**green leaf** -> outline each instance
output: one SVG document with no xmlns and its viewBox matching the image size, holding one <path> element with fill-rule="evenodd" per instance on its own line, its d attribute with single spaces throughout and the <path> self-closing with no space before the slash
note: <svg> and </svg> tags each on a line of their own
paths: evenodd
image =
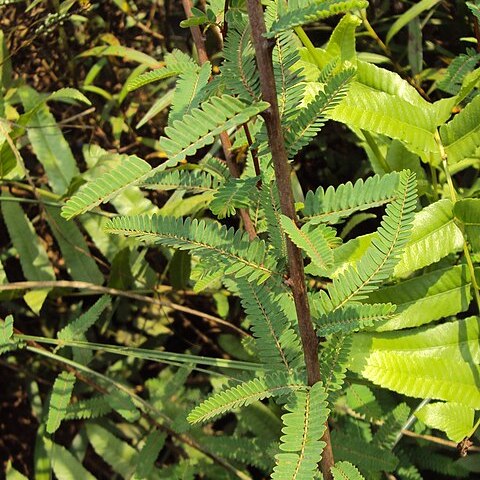
<svg viewBox="0 0 480 480">
<path fill-rule="evenodd" d="M 11 240 L 18 253 L 23 273 L 26 279 L 32 281 L 55 281 L 55 275 L 44 247 L 36 233 L 31 223 L 26 216 L 18 203 L 10 201 L 8 202 L 2 202 L 1 207 L 5 224 Z M 24 298 L 35 313 L 39 312 L 50 289 L 41 289 L 27 293 Z M 13 198 L 8 193 L 2 192 L 2 197 Z"/>
<path fill-rule="evenodd" d="M 474 154 L 480 142 L 480 126 L 478 120 L 480 116 L 480 97 L 476 96 L 467 106 L 448 123 L 440 127 L 440 136 L 446 152 L 449 164 L 454 164 Z"/>
<path fill-rule="evenodd" d="M 152 57 L 144 53 L 137 50 L 120 45 L 107 45 L 105 46 L 100 46 L 89 49 L 80 53 L 77 57 L 83 58 L 93 56 L 97 57 L 112 56 L 120 57 L 125 61 L 131 61 L 146 65 L 152 68 L 157 68 L 161 66 L 161 63 Z"/>
<path fill-rule="evenodd" d="M 82 186 L 76 194 L 68 200 L 62 208 L 61 216 L 69 220 L 74 217 L 90 210 L 101 203 L 105 203 L 115 196 L 122 192 L 130 186 L 140 182 L 144 179 L 151 175 L 153 171 L 148 163 L 134 155 L 131 155 L 118 166 L 107 172 L 90 182 Z M 166 168 L 167 161 L 161 167 Z"/>
<path fill-rule="evenodd" d="M 458 219 L 467 237 L 468 242 L 474 253 L 480 252 L 480 199 L 476 198 L 470 198 L 457 201 L 454 206 L 453 213 L 456 219 Z"/>
<path fill-rule="evenodd" d="M 306 196 L 303 210 L 304 220 L 316 223 L 338 223 L 341 219 L 351 215 L 357 211 L 381 206 L 394 200 L 400 177 L 398 172 L 393 172 L 382 176 L 376 175 L 365 180 L 359 179 L 353 184 L 349 182 L 339 185 L 336 189 L 331 186 L 325 190 L 319 186 L 315 192 L 309 191 Z"/>
<path fill-rule="evenodd" d="M 439 149 L 434 137 L 436 129 L 436 119 L 431 109 L 424 106 L 410 103 L 402 97 L 375 90 L 368 86 L 362 84 L 354 80 L 350 85 L 348 93 L 344 99 L 333 111 L 331 115 L 332 119 L 343 123 L 352 128 L 360 129 L 379 134 L 402 141 L 407 149 L 420 156 L 425 160 L 430 159 L 433 154 L 439 160 Z"/>
<path fill-rule="evenodd" d="M 414 271 L 436 262 L 451 253 L 461 249 L 464 241 L 460 229 L 455 225 L 453 213 L 453 203 L 448 199 L 442 199 L 428 206 L 415 215 L 411 237 L 404 250 L 399 263 L 396 266 L 394 272 L 395 276 L 405 276 Z"/>
<path fill-rule="evenodd" d="M 362 333 L 355 335 L 352 350 L 351 369 L 377 384 L 381 386 L 413 397 L 438 399 L 460 403 L 476 408 L 480 408 L 480 392 L 477 381 L 480 371 L 478 364 L 480 360 L 480 346 L 478 342 L 480 319 L 476 317 L 471 317 L 465 320 L 460 320 L 415 331 L 378 333 L 372 334 Z"/>
<path fill-rule="evenodd" d="M 329 242 L 335 235 L 335 231 L 324 225 L 318 225 L 313 227 L 309 225 L 304 225 L 300 230 L 297 226 L 291 219 L 281 214 L 280 221 L 282 228 L 288 235 L 292 241 L 294 243 L 305 252 L 315 265 L 323 271 L 327 271 L 333 263 L 333 254 Z"/>
<path fill-rule="evenodd" d="M 251 281 L 256 280 L 260 283 L 265 280 L 273 274 L 276 262 L 267 252 L 265 243 L 259 239 L 249 240 L 247 235 L 239 231 L 235 232 L 233 228 L 229 229 L 216 223 L 187 218 L 184 222 L 181 218 L 164 217 L 156 215 L 151 217 L 145 216 L 117 217 L 108 222 L 105 228 L 107 232 L 136 237 L 144 241 L 161 245 L 165 245 L 182 250 L 190 250 L 195 254 L 201 256 L 204 262 L 217 270 L 224 269 L 225 274 L 237 277 L 246 276 Z"/>
<path fill-rule="evenodd" d="M 78 479 L 87 480 L 97 480 L 90 472 L 86 470 L 76 457 L 64 447 L 51 441 L 46 435 L 42 438 L 45 448 L 49 453 L 51 460 L 51 467 L 55 475 L 58 480 L 74 480 Z"/>
<path fill-rule="evenodd" d="M 336 309 L 334 311 L 322 316 L 315 320 L 317 328 L 318 335 L 322 336 L 326 336 L 333 333 L 339 333 L 348 334 L 372 326 L 377 322 L 381 322 L 389 319 L 393 317 L 396 307 L 390 303 L 383 303 L 367 305 L 351 303 L 344 307 Z"/>
<path fill-rule="evenodd" d="M 214 197 L 209 206 L 212 212 L 220 219 L 236 214 L 236 209 L 243 208 L 247 208 L 253 203 L 251 199 L 255 197 L 256 189 L 257 177 L 243 179 L 231 178 L 225 184 L 221 185 L 215 193 Z"/>
<path fill-rule="evenodd" d="M 355 35 L 355 30 L 362 22 L 358 16 L 347 13 L 341 18 L 330 37 L 326 48 L 326 52 L 333 57 L 340 57 L 341 64 L 347 61 L 355 65 L 356 64 Z"/>
<path fill-rule="evenodd" d="M 415 4 L 409 9 L 400 16 L 393 24 L 390 28 L 387 34 L 386 39 L 387 45 L 391 40 L 404 26 L 408 24 L 419 15 L 426 10 L 429 10 L 435 6 L 441 0 L 422 0 Z"/>
<path fill-rule="evenodd" d="M 29 87 L 25 86 L 18 90 L 18 93 L 26 110 L 34 109 L 34 113 L 31 115 L 27 125 L 27 134 L 32 146 L 34 152 L 38 159 L 45 169 L 48 179 L 53 191 L 58 194 L 62 194 L 66 192 L 73 177 L 79 174 L 78 167 L 68 144 L 63 136 L 61 129 L 57 126 L 56 121 L 46 105 L 42 96 Z"/>
<path fill-rule="evenodd" d="M 283 396 L 295 390 L 308 388 L 304 383 L 290 378 L 284 374 L 272 374 L 261 379 L 257 378 L 233 387 L 228 388 L 212 395 L 206 400 L 192 410 L 187 417 L 188 421 L 193 424 L 210 420 L 220 415 L 223 415 L 232 410 L 240 407 L 249 405 L 254 402 L 274 396 Z"/>
<path fill-rule="evenodd" d="M 47 220 L 61 250 L 67 269 L 73 280 L 87 282 L 98 285 L 102 284 L 104 280 L 103 275 L 98 267 L 83 235 L 75 223 L 67 221 L 60 216 L 59 208 L 46 205 L 45 209 L 47 213 Z"/>
<path fill-rule="evenodd" d="M 372 440 L 372 444 L 391 451 L 394 447 L 397 441 L 397 439 L 409 418 L 411 410 L 409 406 L 404 402 L 402 402 L 395 407 L 394 409 L 389 411 L 384 419 L 384 423 L 379 427 Z"/>
<path fill-rule="evenodd" d="M 138 453 L 135 449 L 126 442 L 120 439 L 108 430 L 98 425 L 90 423 L 85 426 L 89 442 L 94 450 L 106 463 L 112 467 L 113 471 L 119 474 L 123 478 L 130 478 L 135 471 Z"/>
<path fill-rule="evenodd" d="M 137 465 L 135 473 L 131 480 L 138 480 L 148 478 L 154 469 L 154 464 L 160 451 L 163 447 L 166 439 L 166 434 L 157 430 L 155 430 L 148 435 L 143 446 L 138 455 L 137 460 Z"/>
<path fill-rule="evenodd" d="M 436 403 L 430 403 L 424 406 L 419 410 L 415 411 L 415 416 L 429 427 L 444 431 L 449 439 L 457 443 L 461 442 L 464 438 L 470 436 L 473 426 L 475 413 L 473 408 L 462 404 L 453 403 L 434 402 Z"/>
<path fill-rule="evenodd" d="M 14 320 L 12 315 L 8 315 L 2 323 L 0 327 L 0 354 L 7 352 L 15 347 L 15 343 L 13 339 L 14 329 L 13 330 Z"/>
<path fill-rule="evenodd" d="M 365 294 L 378 288 L 378 284 L 389 277 L 398 261 L 398 258 L 409 238 L 413 217 L 413 213 L 416 206 L 416 186 L 415 175 L 408 171 L 404 171 L 401 175 L 399 188 L 395 200 L 388 205 L 377 234 L 361 259 L 355 266 L 348 266 L 346 270 L 338 275 L 328 287 L 328 293 L 331 301 L 329 305 L 325 305 L 327 312 L 337 309 L 354 300 L 365 298 Z"/>
<path fill-rule="evenodd" d="M 336 461 L 348 461 L 353 463 L 369 478 L 373 478 L 368 475 L 372 472 L 391 472 L 397 467 L 398 460 L 394 454 L 388 450 L 384 450 L 352 435 L 351 436 L 336 429 L 331 433 L 334 457 Z"/>
<path fill-rule="evenodd" d="M 110 304 L 110 298 L 108 295 L 104 295 L 86 312 L 70 323 L 57 333 L 57 337 L 62 340 L 78 340 L 79 337 L 84 335 L 93 324 L 97 321 L 101 314 Z"/>
<path fill-rule="evenodd" d="M 326 400 L 327 395 L 321 382 L 318 382 L 306 391 L 299 391 L 292 393 L 285 407 L 288 412 L 282 415 L 283 424 L 280 450 L 286 453 L 280 453 L 275 456 L 276 464 L 271 478 L 278 480 L 300 478 L 312 478 L 317 470 L 317 465 L 321 459 L 321 454 L 325 444 L 321 439 L 325 429 L 325 424 L 329 413 Z"/>
<path fill-rule="evenodd" d="M 337 462 L 335 464 L 331 469 L 333 476 L 334 480 L 365 480 L 365 479 L 354 465 L 349 462 L 343 461 Z"/>
<path fill-rule="evenodd" d="M 53 386 L 49 404 L 48 415 L 46 429 L 47 433 L 53 434 L 59 427 L 66 414 L 68 405 L 70 402 L 71 395 L 75 384 L 76 377 L 72 373 L 63 371 L 59 374 L 56 379 Z"/>
<path fill-rule="evenodd" d="M 267 38 L 272 37 L 281 32 L 309 23 L 328 18 L 332 16 L 346 12 L 350 10 L 365 8 L 368 6 L 368 2 L 363 0 L 309 0 L 307 1 L 294 1 L 289 3 L 287 8 L 272 25 L 269 32 L 266 33 Z"/>
<path fill-rule="evenodd" d="M 396 304 L 397 308 L 392 318 L 375 325 L 375 331 L 387 331 L 418 326 L 468 310 L 472 298 L 470 277 L 466 265 L 460 265 L 434 271 L 390 286 L 384 287 L 370 293 L 366 301 L 370 303 L 389 302 Z"/>
</svg>

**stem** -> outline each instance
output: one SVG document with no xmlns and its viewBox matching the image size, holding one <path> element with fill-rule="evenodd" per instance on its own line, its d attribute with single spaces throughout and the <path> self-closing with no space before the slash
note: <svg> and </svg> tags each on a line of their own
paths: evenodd
<svg viewBox="0 0 480 480">
<path fill-rule="evenodd" d="M 259 0 L 247 0 L 247 6 L 260 79 L 261 90 L 263 99 L 271 105 L 263 114 L 266 125 L 277 185 L 280 195 L 280 204 L 282 213 L 294 221 L 297 221 L 290 177 L 291 171 L 285 146 L 278 106 L 276 89 L 271 52 L 268 41 L 264 36 L 266 32 L 262 6 Z M 287 237 L 286 241 L 288 258 L 289 282 L 294 297 L 307 374 L 308 384 L 313 385 L 321 380 L 318 357 L 318 340 L 311 320 L 306 288 L 302 253 Z M 331 471 L 334 462 L 328 425 L 327 423 L 322 440 L 327 444 L 322 454 L 321 469 L 325 480 L 329 480 L 333 478 Z"/>
<path fill-rule="evenodd" d="M 304 46 L 310 54 L 315 62 L 315 63 L 319 69 L 322 69 L 323 67 L 315 47 L 307 35 L 302 27 L 294 27 L 294 30 Z"/>
<path fill-rule="evenodd" d="M 226 132 L 221 132 L 220 138 L 226 161 L 228 167 L 231 175 L 235 178 L 240 177 L 238 167 L 231 155 L 231 148 L 232 144 L 228 135 Z M 205 40 L 198 26 L 191 26 L 190 29 L 198 54 L 200 66 L 209 60 L 206 49 Z M 250 217 L 248 210 L 244 209 L 239 209 L 239 213 L 250 239 L 251 240 L 257 237 L 255 227 Z M 182 0 L 183 7 L 187 18 L 192 16 L 192 0 Z"/>
<path fill-rule="evenodd" d="M 363 134 L 368 145 L 377 159 L 379 163 L 386 173 L 392 172 L 392 170 L 386 161 L 385 157 L 381 152 L 373 136 L 369 132 L 362 129 L 362 134 Z"/>
</svg>

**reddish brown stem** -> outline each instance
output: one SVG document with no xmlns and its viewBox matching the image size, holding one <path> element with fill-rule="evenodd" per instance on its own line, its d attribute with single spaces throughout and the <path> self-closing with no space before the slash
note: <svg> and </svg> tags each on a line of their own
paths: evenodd
<svg viewBox="0 0 480 480">
<path fill-rule="evenodd" d="M 248 13 L 260 79 L 262 98 L 271 105 L 263 114 L 265 121 L 274 168 L 277 185 L 280 195 L 280 204 L 282 213 L 297 222 L 291 183 L 291 171 L 285 146 L 278 105 L 275 81 L 270 44 L 264 35 L 266 30 L 261 2 L 257 0 L 247 0 Z M 288 268 L 289 272 L 289 282 L 294 297 L 309 386 L 321 380 L 318 356 L 318 340 L 311 319 L 305 281 L 303 259 L 300 251 L 287 237 Z M 332 480 L 331 467 L 334 463 L 329 431 L 327 423 L 322 439 L 327 444 L 322 454 L 321 469 L 325 480 Z"/>
<path fill-rule="evenodd" d="M 240 175 L 237 165 L 231 154 L 231 148 L 232 144 L 228 135 L 225 131 L 220 134 L 220 139 L 224 153 L 225 159 L 231 175 L 237 179 Z M 202 65 L 209 60 L 206 49 L 205 40 L 199 27 L 197 26 L 191 26 L 190 29 L 197 51 L 200 65 Z M 247 209 L 239 209 L 239 213 L 244 225 L 244 227 L 251 240 L 257 237 L 255 228 Z M 187 18 L 192 16 L 191 7 L 192 9 L 192 4 L 191 0 L 182 0 L 183 7 Z"/>
</svg>

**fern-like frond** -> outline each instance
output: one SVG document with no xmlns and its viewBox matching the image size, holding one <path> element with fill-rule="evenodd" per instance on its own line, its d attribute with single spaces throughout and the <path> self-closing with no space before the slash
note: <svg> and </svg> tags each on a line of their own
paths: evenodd
<svg viewBox="0 0 480 480">
<path fill-rule="evenodd" d="M 263 378 L 257 378 L 214 394 L 191 411 L 186 420 L 193 424 L 207 421 L 224 414 L 234 409 L 251 404 L 253 402 L 274 396 L 283 396 L 293 391 L 308 388 L 304 383 L 298 380 L 291 378 L 284 374 L 276 374 L 267 375 Z"/>
<path fill-rule="evenodd" d="M 196 194 L 198 193 L 213 192 L 217 190 L 221 182 L 215 177 L 206 171 L 196 170 L 191 171 L 187 170 L 172 170 L 174 171 L 160 172 L 147 179 L 141 186 L 148 189 L 161 190 L 172 190 L 177 189 Z"/>
<path fill-rule="evenodd" d="M 315 321 L 317 327 L 317 331 L 320 336 L 325 336 L 334 333 L 339 333 L 348 334 L 372 326 L 377 322 L 388 320 L 393 317 L 396 306 L 390 303 L 382 304 L 373 304 L 369 305 L 361 304 L 351 303 L 346 306 L 335 310 L 326 315 L 322 316 Z"/>
<path fill-rule="evenodd" d="M 79 340 L 79 337 L 84 335 L 91 326 L 95 324 L 101 314 L 110 304 L 110 298 L 108 295 L 104 295 L 86 312 L 70 323 L 57 333 L 57 338 L 64 340 Z"/>
<path fill-rule="evenodd" d="M 437 88 L 452 95 L 456 95 L 460 90 L 464 77 L 475 68 L 480 61 L 480 53 L 478 53 L 472 48 L 467 48 L 466 53 L 458 55 L 450 64 L 447 69 L 443 78 L 437 84 Z"/>
<path fill-rule="evenodd" d="M 317 225 L 313 227 L 309 225 L 304 225 L 300 230 L 297 226 L 291 219 L 281 214 L 280 220 L 282 228 L 293 242 L 300 247 L 316 266 L 323 271 L 327 271 L 333 262 L 333 255 L 332 250 L 329 244 L 329 240 L 335 236 L 335 231 L 329 227 L 324 225 Z"/>
<path fill-rule="evenodd" d="M 228 32 L 225 42 L 223 54 L 224 56 L 224 61 L 221 68 L 222 74 L 222 79 L 227 85 L 229 90 L 247 102 L 258 101 L 261 99 L 259 74 L 256 65 L 254 48 L 252 44 L 250 26 L 247 20 L 243 17 L 238 17 L 234 21 L 229 23 Z"/>
<path fill-rule="evenodd" d="M 247 465 L 255 466 L 263 470 L 268 471 L 272 466 L 272 461 L 268 451 L 268 445 L 266 445 L 259 439 L 225 435 L 219 435 L 215 436 L 209 435 L 203 435 L 199 440 L 204 447 L 213 452 L 221 458 L 226 458 Z"/>
<path fill-rule="evenodd" d="M 280 450 L 285 453 L 276 454 L 276 465 L 271 478 L 276 480 L 293 479 L 312 479 L 317 469 L 325 443 L 320 440 L 325 429 L 325 423 L 328 417 L 329 411 L 326 400 L 327 395 L 321 382 L 318 382 L 306 391 L 299 391 L 292 393 L 285 407 L 289 412 L 281 416 L 284 424 L 282 430 L 284 434 L 281 438 Z"/>
<path fill-rule="evenodd" d="M 81 420 L 101 417 L 109 413 L 112 409 L 107 399 L 107 395 L 100 395 L 88 399 L 79 401 L 68 405 L 65 416 L 65 419 L 70 420 L 74 419 Z"/>
<path fill-rule="evenodd" d="M 350 182 L 339 185 L 336 189 L 331 186 L 325 190 L 320 186 L 315 192 L 309 191 L 306 196 L 303 211 L 304 216 L 303 220 L 318 223 L 335 223 L 357 211 L 377 207 L 386 203 L 393 201 L 399 184 L 400 176 L 396 171 L 383 176 L 376 175 L 368 178 L 364 181 L 360 179 L 353 184 Z"/>
<path fill-rule="evenodd" d="M 333 480 L 365 480 L 365 476 L 364 478 L 359 471 L 354 465 L 349 462 L 345 461 L 335 462 L 335 465 L 330 469 L 333 474 Z"/>
<path fill-rule="evenodd" d="M 126 159 L 122 161 L 122 164 L 105 173 L 92 181 L 82 186 L 74 196 L 70 198 L 62 208 L 61 216 L 68 220 L 74 217 L 90 210 L 101 203 L 106 202 L 129 187 L 136 184 L 151 175 L 152 170 L 149 164 L 135 155 L 131 155 Z"/>
<path fill-rule="evenodd" d="M 345 96 L 347 92 L 349 84 L 355 73 L 355 69 L 346 69 L 341 72 L 328 79 L 327 83 L 323 86 L 323 91 L 320 91 L 312 102 L 290 121 L 285 125 L 285 139 L 288 156 L 292 158 L 317 135 L 327 120 L 328 115 L 342 100 Z"/>
<path fill-rule="evenodd" d="M 205 62 L 198 71 L 190 72 L 185 72 L 180 75 L 177 80 L 175 89 L 171 104 L 168 120 L 168 125 L 172 125 L 175 120 L 181 120 L 183 116 L 190 113 L 193 109 L 198 107 L 201 102 L 205 99 L 204 91 L 209 81 L 211 73 L 211 66 L 210 62 Z"/>
<path fill-rule="evenodd" d="M 167 161 L 152 169 L 148 163 L 135 156 L 131 156 L 119 166 L 83 186 L 79 190 L 66 204 L 62 209 L 62 216 L 68 219 L 85 212 L 102 203 L 107 201 L 128 187 L 142 182 L 156 173 L 175 166 L 188 156 L 195 154 L 198 149 L 213 142 L 216 136 L 223 131 L 239 126 L 268 107 L 268 103 L 262 102 L 247 106 L 239 100 L 227 95 L 211 98 L 202 104 L 200 108 L 193 109 L 191 113 L 184 116 L 182 120 L 174 120 L 173 125 L 165 128 L 166 137 L 161 138 L 160 145 L 169 157 Z"/>
<path fill-rule="evenodd" d="M 250 177 L 245 179 L 233 178 L 229 179 L 226 183 L 219 187 L 215 193 L 213 199 L 210 203 L 209 207 L 214 214 L 220 219 L 234 215 L 237 209 L 242 208 L 247 208 L 252 204 L 253 200 L 257 193 L 256 184 L 258 179 Z"/>
<path fill-rule="evenodd" d="M 392 472 L 396 467 L 398 463 L 397 457 L 390 451 L 381 449 L 373 445 L 358 437 L 341 432 L 339 429 L 335 429 L 331 435 L 334 457 L 336 462 L 343 461 L 347 461 L 351 462 L 358 467 L 358 468 L 367 479 L 371 478 L 375 478 L 371 472 Z"/>
<path fill-rule="evenodd" d="M 158 430 L 155 430 L 148 434 L 148 435 L 143 446 L 136 459 L 136 467 L 135 474 L 132 478 L 132 480 L 139 480 L 153 477 L 152 473 L 154 472 L 155 464 L 159 454 L 165 443 L 166 437 L 166 433 Z"/>
<path fill-rule="evenodd" d="M 384 420 L 384 423 L 379 428 L 373 437 L 372 444 L 379 447 L 390 451 L 394 446 L 398 436 L 407 421 L 411 411 L 410 407 L 404 402 L 402 402 L 389 412 Z"/>
<path fill-rule="evenodd" d="M 289 2 L 288 7 L 271 26 L 270 30 L 265 36 L 272 37 L 279 33 L 302 25 L 320 20 L 355 9 L 367 8 L 369 2 L 365 0 L 294 0 Z"/>
<path fill-rule="evenodd" d="M 448 123 L 440 127 L 440 136 L 446 152 L 449 164 L 454 164 L 475 153 L 480 143 L 480 96 L 476 96 L 467 106 Z"/>
<path fill-rule="evenodd" d="M 209 262 L 218 269 L 225 269 L 225 274 L 238 277 L 245 276 L 251 281 L 256 280 L 260 282 L 266 279 L 275 273 L 275 259 L 267 254 L 265 242 L 257 239 L 250 242 L 247 235 L 239 231 L 235 232 L 233 228 L 229 229 L 216 223 L 202 220 L 180 219 L 155 215 L 151 217 L 145 216 L 117 217 L 109 221 L 104 229 L 108 232 L 136 237 L 142 240 L 183 250 L 189 250 L 201 256 L 205 262 Z"/>
<path fill-rule="evenodd" d="M 292 328 L 288 319 L 266 284 L 259 286 L 250 283 L 243 279 L 237 280 L 238 293 L 255 337 L 255 347 L 262 362 L 266 364 L 275 365 L 288 371 L 301 365 L 303 357 L 302 350 L 298 336 Z"/>
<path fill-rule="evenodd" d="M 14 320 L 12 315 L 8 315 L 0 326 L 0 355 L 9 351 L 16 348 L 16 343 L 13 337 L 14 333 L 13 324 L 14 326 Z"/>
<path fill-rule="evenodd" d="M 269 237 L 269 242 L 274 248 L 274 255 L 279 259 L 284 261 L 287 257 L 287 252 L 286 248 L 285 237 L 280 226 L 281 211 L 279 202 L 278 191 L 275 182 L 269 182 L 263 181 L 262 184 L 260 196 L 261 207 L 265 215 L 265 219 L 267 224 L 267 230 Z"/>
<path fill-rule="evenodd" d="M 400 184 L 394 201 L 388 205 L 377 234 L 370 246 L 356 266 L 350 266 L 329 285 L 328 290 L 331 302 L 330 310 L 338 309 L 350 301 L 365 298 L 365 294 L 378 288 L 378 284 L 388 278 L 392 273 L 401 253 L 409 238 L 416 205 L 416 186 L 415 175 L 408 171 L 403 171 L 400 176 Z"/>
<path fill-rule="evenodd" d="M 172 125 L 165 128 L 165 137 L 160 138 L 160 147 L 169 155 L 169 162 L 175 162 L 175 164 L 189 156 L 193 155 L 200 148 L 213 142 L 215 137 L 222 132 L 240 126 L 270 106 L 262 101 L 249 105 L 229 95 L 223 95 L 218 97 L 213 97 L 202 103 L 201 107 L 193 110 L 181 120 L 175 120 Z"/>
<path fill-rule="evenodd" d="M 161 68 L 144 73 L 133 78 L 127 83 L 127 87 L 128 91 L 132 91 L 150 83 L 179 75 L 185 72 L 193 72 L 198 71 L 199 67 L 190 56 L 180 50 L 174 49 L 172 52 L 165 55 L 165 66 Z"/>
<path fill-rule="evenodd" d="M 76 377 L 72 373 L 64 371 L 59 374 L 56 379 L 53 386 L 49 404 L 46 431 L 51 434 L 55 432 L 59 427 L 67 412 L 67 407 L 70 401 L 71 396 L 75 383 Z"/>
<path fill-rule="evenodd" d="M 350 336 L 342 335 L 331 335 L 322 345 L 319 361 L 320 361 L 320 370 L 322 373 L 322 381 L 328 396 L 329 405 L 333 405 L 340 394 L 344 381 L 347 368 L 350 360 L 349 356 L 352 343 Z"/>
</svg>

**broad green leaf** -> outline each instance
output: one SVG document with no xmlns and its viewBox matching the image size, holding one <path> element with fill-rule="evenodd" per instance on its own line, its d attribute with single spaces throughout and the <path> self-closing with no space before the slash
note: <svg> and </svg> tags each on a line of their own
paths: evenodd
<svg viewBox="0 0 480 480">
<path fill-rule="evenodd" d="M 63 255 L 67 269 L 73 280 L 89 282 L 98 285 L 103 284 L 104 278 L 96 263 L 92 254 L 90 253 L 88 245 L 82 233 L 74 222 L 68 222 L 60 216 L 60 212 L 59 208 L 51 206 L 45 206 L 47 214 L 47 220 Z"/>
<path fill-rule="evenodd" d="M 334 480 L 365 480 L 365 479 L 354 465 L 349 462 L 345 461 L 335 462 L 335 466 L 332 467 L 331 470 Z"/>
<path fill-rule="evenodd" d="M 362 22 L 357 16 L 347 13 L 341 19 L 335 28 L 330 38 L 326 48 L 326 52 L 333 57 L 339 57 L 342 64 L 347 61 L 355 65 L 356 63 L 355 38 L 355 30 Z"/>
<path fill-rule="evenodd" d="M 354 336 L 350 368 L 378 385 L 412 397 L 431 398 L 465 404 L 474 408 L 480 408 L 480 390 L 477 383 L 480 373 L 478 365 L 480 360 L 479 329 L 480 321 L 479 317 L 471 317 L 465 320 L 460 320 L 436 326 L 406 332 L 360 333 Z"/>
<path fill-rule="evenodd" d="M 102 46 L 94 47 L 85 51 L 78 55 L 78 57 L 83 57 L 96 56 L 94 57 L 113 56 L 119 57 L 126 61 L 133 61 L 142 64 L 144 64 L 152 68 L 157 68 L 161 66 L 161 63 L 152 57 L 144 53 L 134 49 L 119 45 L 108 45 Z"/>
<path fill-rule="evenodd" d="M 345 98 L 333 111 L 330 116 L 333 120 L 341 122 L 352 128 L 362 129 L 371 132 L 384 135 L 390 138 L 402 141 L 407 149 L 425 159 L 430 158 L 431 154 L 438 156 L 438 147 L 434 138 L 436 126 L 435 119 L 428 108 L 410 103 L 402 98 L 385 92 L 374 90 L 370 87 L 355 81 L 350 84 L 349 91 Z"/>
<path fill-rule="evenodd" d="M 419 410 L 415 411 L 415 416 L 428 426 L 445 432 L 450 440 L 458 443 L 471 434 L 473 426 L 475 413 L 473 408 L 462 404 L 453 403 L 434 402 L 436 403 L 430 403 L 424 406 Z"/>
<path fill-rule="evenodd" d="M 456 266 L 434 271 L 399 283 L 392 286 L 384 287 L 370 293 L 367 302 L 372 303 L 386 303 L 390 302 L 396 304 L 397 308 L 392 318 L 375 325 L 375 331 L 385 331 L 396 330 L 418 326 L 468 310 L 472 296 L 471 291 L 471 282 L 466 265 Z"/>
<path fill-rule="evenodd" d="M 38 159 L 45 169 L 49 183 L 55 193 L 62 194 L 66 192 L 73 177 L 79 173 L 77 165 L 69 146 L 62 134 L 61 129 L 57 126 L 55 118 L 50 112 L 46 104 L 41 104 L 43 97 L 30 87 L 24 86 L 18 90 L 19 95 L 26 110 L 35 109 L 35 111 L 28 122 L 27 127 L 27 134 L 32 146 L 32 148 Z"/>
<path fill-rule="evenodd" d="M 19 471 L 12 467 L 11 461 L 10 459 L 7 463 L 6 471 L 5 472 L 6 476 L 6 480 L 28 480 L 28 478 L 21 473 Z"/>
<path fill-rule="evenodd" d="M 453 203 L 448 199 L 442 199 L 430 205 L 415 215 L 411 237 L 404 250 L 399 263 L 395 267 L 394 274 L 398 277 L 407 275 L 414 271 L 436 262 L 442 258 L 462 248 L 464 240 L 460 229 L 456 226 L 453 215 Z"/>
<path fill-rule="evenodd" d="M 46 429 L 47 433 L 51 434 L 55 432 L 59 427 L 66 414 L 68 405 L 70 402 L 71 395 L 73 390 L 76 378 L 72 373 L 64 371 L 58 375 L 54 383 L 50 399 Z"/>
<path fill-rule="evenodd" d="M 480 123 L 478 120 L 480 116 L 480 97 L 476 96 L 467 106 L 448 123 L 440 127 L 440 136 L 443 143 L 449 164 L 454 164 L 474 154 L 480 143 Z"/>
<path fill-rule="evenodd" d="M 89 441 L 96 453 L 108 464 L 112 467 L 113 471 L 119 474 L 123 478 L 129 478 L 135 471 L 138 452 L 125 441 L 120 439 L 105 428 L 94 424 L 87 424 L 86 430 Z"/>
<path fill-rule="evenodd" d="M 91 105 L 91 101 L 82 93 L 78 90 L 74 88 L 62 88 L 50 94 L 45 98 L 45 102 L 52 101 L 62 101 L 66 103 L 72 103 L 76 101 L 87 104 L 87 105 Z"/>
<path fill-rule="evenodd" d="M 58 480 L 76 480 L 80 479 L 85 480 L 97 480 L 88 470 L 86 470 L 77 458 L 64 447 L 51 441 L 47 436 L 43 436 L 43 443 L 51 459 L 51 466 L 55 475 Z M 48 479 L 51 476 L 51 472 L 49 472 Z"/>
<path fill-rule="evenodd" d="M 18 203 L 11 201 L 1 203 L 1 208 L 6 226 L 11 240 L 18 253 L 23 273 L 26 279 L 32 281 L 51 281 L 55 280 L 55 276 L 54 271 L 44 247 L 36 233 L 31 223 Z M 38 313 L 50 289 L 42 289 L 30 292 L 25 295 L 25 300 L 36 314 Z M 3 192 L 2 197 L 13 198 L 8 193 Z"/>
<path fill-rule="evenodd" d="M 480 252 L 480 199 L 476 198 L 468 198 L 456 202 L 453 209 L 454 217 L 460 221 L 460 225 L 463 229 L 467 237 L 467 240 L 472 249 L 475 253 Z"/>
<path fill-rule="evenodd" d="M 390 28 L 387 34 L 386 39 L 387 45 L 391 40 L 404 26 L 408 24 L 419 15 L 423 12 L 432 8 L 441 0 L 421 0 L 420 2 L 416 3 L 409 9 L 400 16 L 393 24 Z"/>
</svg>

